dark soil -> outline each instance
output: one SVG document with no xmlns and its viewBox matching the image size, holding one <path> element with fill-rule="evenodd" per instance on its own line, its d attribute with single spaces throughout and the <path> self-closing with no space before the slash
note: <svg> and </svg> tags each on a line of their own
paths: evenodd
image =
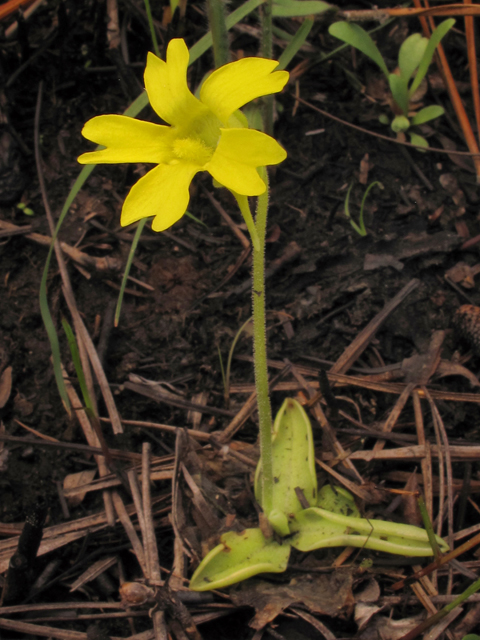
<svg viewBox="0 0 480 640">
<path fill-rule="evenodd" d="M 269 358 L 276 362 L 328 369 L 376 314 L 414 277 L 420 283 L 387 319 L 355 365 L 376 370 L 428 351 L 434 331 L 445 331 L 441 360 L 462 363 L 476 374 L 479 360 L 452 330 L 454 313 L 464 303 L 480 304 L 480 294 L 474 278 L 478 264 L 478 244 L 462 249 L 463 242 L 480 234 L 476 178 L 471 162 L 435 152 L 421 153 L 350 128 L 315 111 L 313 106 L 379 134 L 389 135 L 389 128 L 377 122 L 379 113 L 387 110 L 377 92 L 375 69 L 361 56 L 345 51 L 323 64 L 318 55 L 337 46 L 328 35 L 326 22 L 318 20 L 309 38 L 310 46 L 290 64 L 293 79 L 279 99 L 275 135 L 288 152 L 288 159 L 271 173 L 272 190 L 266 264 L 277 268 L 267 281 Z M 64 522 L 57 489 L 67 475 L 96 467 L 81 451 L 8 441 L 8 436 L 53 438 L 71 444 L 86 444 L 76 419 L 69 419 L 60 400 L 53 373 L 50 344 L 40 315 L 39 287 L 48 251 L 26 233 L 50 235 L 34 159 L 34 120 L 39 84 L 43 83 L 39 129 L 42 166 L 50 206 L 56 219 L 80 170 L 75 157 L 91 147 L 80 135 L 85 120 L 102 113 L 121 113 L 141 91 L 144 62 L 151 43 L 141 0 L 121 0 L 118 4 L 131 66 L 124 68 L 106 42 L 106 2 L 66 2 L 47 1 L 28 22 L 21 21 L 18 34 L 0 44 L 0 202 L 0 222 L 11 222 L 22 230 L 13 236 L 0 229 L 0 374 L 11 367 L 12 385 L 0 412 L 0 496 L 0 535 L 8 536 L 2 525 L 22 524 L 38 495 L 47 500 L 47 526 Z M 185 217 L 167 233 L 158 235 L 146 228 L 136 254 L 118 328 L 113 327 L 113 312 L 123 271 L 107 272 L 67 263 L 79 311 L 102 357 L 121 418 L 220 432 L 232 418 L 206 411 L 199 418 L 167 402 L 157 402 L 127 387 L 141 376 L 190 401 L 199 402 L 236 413 L 247 399 L 253 379 L 250 335 L 240 338 L 232 365 L 232 392 L 228 408 L 224 401 L 219 351 L 225 363 L 233 339 L 251 313 L 249 257 L 237 265 L 243 247 L 210 203 L 207 191 L 240 223 L 232 196 L 213 188 L 209 177 L 202 173 L 193 182 L 189 209 L 205 226 Z M 148 167 L 98 166 L 70 209 L 59 239 L 91 256 L 115 258 L 124 266 L 134 232 L 119 227 L 121 205 L 129 189 Z M 55 557 L 59 562 L 56 577 L 81 558 L 100 557 L 117 548 L 128 580 L 140 577 L 121 525 L 84 538 L 38 559 L 36 575 Z M 338 407 L 373 430 L 380 430 L 398 395 L 359 387 L 336 389 Z M 124 424 L 124 434 L 116 437 L 105 423 L 104 435 L 109 447 L 140 454 L 142 442 L 151 441 L 154 457 L 174 454 L 175 434 Z M 480 443 L 477 404 L 440 400 L 437 405 L 453 443 Z M 235 467 L 229 480 L 212 451 L 207 452 L 209 474 L 246 521 L 255 518 L 244 470 Z M 37 602 L 117 599 L 118 572 L 109 574 L 114 592 L 98 581 L 88 583 L 81 593 L 69 594 L 69 585 L 89 564 L 35 597 Z M 401 489 L 409 473 L 419 470 L 419 460 L 355 462 L 364 479 L 385 489 Z M 441 147 L 447 138 L 463 151 L 465 147 L 447 94 L 439 87 L 424 98 L 427 104 L 439 101 L 448 112 L 427 130 L 431 147 Z M 57 264 L 54 260 L 47 279 L 50 308 L 60 337 L 63 363 L 76 385 L 76 375 L 61 324 L 63 315 L 71 321 L 63 296 Z M 252 608 L 244 608 L 200 628 L 205 638 L 251 638 Z M 190 2 L 185 21 L 168 29 L 161 26 L 161 9 L 154 7 L 163 41 L 183 35 L 190 47 L 206 30 L 202 2 Z M 418 30 L 417 24 L 396 21 L 379 32 L 377 43 L 391 65 L 408 28 Z M 365 208 L 366 237 L 359 237 L 344 214 L 344 199 L 351 183 L 350 209 L 356 218 L 365 189 L 374 180 L 383 184 L 371 190 Z M 372 449 L 376 440 L 347 430 L 352 424 L 341 417 L 333 423 L 345 450 Z M 459 31 L 448 38 L 448 49 L 456 79 L 467 83 L 464 37 Z M 338 638 L 356 634 L 351 603 L 343 608 L 341 617 L 317 614 Z M 160 565 L 170 569 L 173 559 L 173 534 L 166 511 L 159 518 Z M 235 55 L 256 55 L 259 46 L 254 32 L 232 31 L 231 48 Z M 475 394 L 470 381 L 459 376 L 430 380 L 429 389 Z M 72 520 L 103 510 L 100 492 L 91 492 L 69 512 Z M 461 498 L 454 509 L 457 530 L 477 523 L 476 505 Z M 411 400 L 400 416 L 395 432 L 417 438 Z M 478 463 L 453 462 L 453 478 L 478 480 Z M 256 439 L 255 420 L 250 419 L 236 437 L 249 455 Z M 126 637 L 135 633 L 123 618 L 104 622 L 110 635 Z M 197 84 L 213 63 L 208 53 L 191 68 L 191 87 Z M 330 565 L 342 549 L 291 562 Z M 319 632 L 304 622 L 289 636 L 288 618 L 280 617 L 286 638 Z M 49 621 L 49 625 L 85 632 L 90 621 L 63 623 Z M 360 506 L 385 512 L 395 496 L 384 492 L 382 504 Z M 435 442 L 433 424 L 425 402 L 426 439 Z M 155 482 L 155 495 L 169 496 L 170 482 Z M 385 596 L 390 582 L 381 567 L 376 575 Z M 419 605 L 393 614 L 401 619 L 423 611 Z M 135 618 L 135 631 L 151 628 L 149 618 Z M 273 410 L 277 410 L 286 392 L 272 392 Z M 286 583 L 297 575 L 294 567 L 274 582 Z M 298 23 L 288 19 L 279 22 L 284 30 L 295 31 Z M 401 559 L 390 558 L 392 576 L 401 570 Z M 358 584 L 357 567 L 366 553 L 349 565 Z M 455 594 L 468 584 L 455 577 Z M 34 212 L 29 218 L 18 205 L 22 203 Z M 322 437 L 317 429 L 318 455 L 322 450 Z M 447 585 L 440 578 L 439 593 L 446 593 Z M 149 107 L 140 117 L 154 119 Z M 312 106 L 295 101 L 295 92 Z M 100 416 L 108 415 L 99 397 Z M 434 514 L 438 514 L 438 494 L 434 497 Z"/>
</svg>

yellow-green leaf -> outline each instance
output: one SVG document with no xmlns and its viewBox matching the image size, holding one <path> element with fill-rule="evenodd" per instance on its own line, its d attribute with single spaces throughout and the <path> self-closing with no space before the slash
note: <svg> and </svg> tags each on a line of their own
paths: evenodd
<svg viewBox="0 0 480 640">
<path fill-rule="evenodd" d="M 260 529 L 247 529 L 241 533 L 229 532 L 222 535 L 220 539 L 221 543 L 214 548 L 202 561 L 192 577 L 190 584 L 190 589 L 196 591 L 204 591 L 223 588 L 263 572 L 279 573 L 286 570 L 290 553 L 290 548 L 289 544 L 280 545 L 272 539 L 267 540 Z"/>
</svg>

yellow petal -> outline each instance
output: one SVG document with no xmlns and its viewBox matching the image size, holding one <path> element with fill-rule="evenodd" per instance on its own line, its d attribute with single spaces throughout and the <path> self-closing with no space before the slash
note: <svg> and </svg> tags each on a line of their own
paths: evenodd
<svg viewBox="0 0 480 640">
<path fill-rule="evenodd" d="M 265 184 L 256 171 L 256 167 L 281 163 L 286 157 L 286 152 L 273 138 L 256 130 L 244 129 L 222 129 L 219 143 L 212 159 L 204 168 L 220 183 L 229 189 L 241 195 L 259 195 L 264 192 L 266 188 Z"/>
<path fill-rule="evenodd" d="M 163 120 L 172 125 L 181 126 L 188 126 L 192 119 L 207 111 L 199 100 L 189 91 L 187 84 L 187 70 L 189 59 L 189 52 L 183 39 L 174 39 L 169 43 L 167 51 L 167 63 L 151 53 L 148 53 L 146 70 L 144 76 L 145 87 L 152 107 Z"/>
<path fill-rule="evenodd" d="M 106 149 L 83 154 L 77 159 L 80 164 L 100 163 L 108 163 L 141 162 L 157 164 L 171 160 L 171 139 L 172 135 L 169 127 L 141 121 L 123 115 L 103 115 L 94 118 L 87 122 L 82 131 L 84 137 L 98 144 L 104 145 Z"/>
<path fill-rule="evenodd" d="M 223 66 L 212 73 L 203 85 L 200 94 L 200 100 L 211 109 L 220 120 L 226 124 L 230 115 L 235 111 L 250 101 L 258 97 L 278 92 L 282 90 L 288 80 L 289 74 L 285 71 L 272 72 L 278 65 L 278 61 L 260 58 L 246 58 Z"/>
<path fill-rule="evenodd" d="M 154 231 L 162 231 L 170 227 L 182 217 L 187 208 L 189 200 L 189 185 L 196 172 L 200 170 L 198 166 L 186 163 L 178 163 L 173 165 L 160 165 L 152 170 L 139 180 L 131 189 L 124 203 L 121 216 L 121 225 L 125 226 L 143 218 L 155 216 L 152 226 Z"/>
</svg>

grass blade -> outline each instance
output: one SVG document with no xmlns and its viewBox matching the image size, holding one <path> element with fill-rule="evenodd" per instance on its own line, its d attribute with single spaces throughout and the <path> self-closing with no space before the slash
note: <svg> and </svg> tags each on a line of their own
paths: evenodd
<svg viewBox="0 0 480 640">
<path fill-rule="evenodd" d="M 306 18 L 291 40 L 280 57 L 279 60 L 279 65 L 276 70 L 284 70 L 298 52 L 303 44 L 304 44 L 314 24 L 314 20 L 310 18 Z"/>
</svg>

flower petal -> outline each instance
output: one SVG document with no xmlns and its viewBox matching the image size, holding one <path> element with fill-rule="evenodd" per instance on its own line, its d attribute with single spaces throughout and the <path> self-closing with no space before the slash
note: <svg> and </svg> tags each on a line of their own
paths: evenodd
<svg viewBox="0 0 480 640">
<path fill-rule="evenodd" d="M 252 57 L 242 59 L 219 68 L 211 74 L 203 84 L 200 94 L 200 100 L 211 109 L 220 120 L 226 124 L 230 115 L 248 102 L 258 97 L 278 92 L 282 90 L 289 78 L 288 72 L 284 71 L 272 72 L 279 63 L 273 60 Z"/>
<path fill-rule="evenodd" d="M 170 127 L 137 120 L 133 118 L 121 115 L 102 115 L 89 120 L 85 125 L 82 131 L 84 137 L 98 144 L 104 145 L 106 149 L 83 154 L 77 159 L 80 164 L 100 163 L 108 163 L 141 162 L 157 164 L 171 160 L 171 138 Z"/>
<path fill-rule="evenodd" d="M 257 167 L 281 163 L 286 157 L 286 152 L 274 139 L 264 133 L 248 129 L 222 129 L 220 140 L 212 159 L 204 168 L 220 183 L 229 189 L 241 195 L 259 195 L 265 191 L 266 186 L 256 170 Z"/>
<path fill-rule="evenodd" d="M 162 231 L 170 227 L 184 215 L 189 202 L 189 185 L 194 176 L 201 168 L 195 165 L 180 162 L 172 165 L 160 165 L 152 170 L 139 180 L 131 189 L 124 203 L 121 216 L 121 225 L 125 226 L 146 217 L 156 216 L 152 225 L 153 231 Z"/>
<path fill-rule="evenodd" d="M 194 118 L 207 111 L 201 103 L 190 91 L 187 85 L 187 69 L 189 61 L 189 51 L 183 39 L 174 39 L 169 43 L 167 51 L 167 61 L 165 62 L 152 53 L 148 53 L 146 70 L 144 76 L 145 87 L 152 107 L 161 118 L 169 124 L 184 127 Z"/>
</svg>

